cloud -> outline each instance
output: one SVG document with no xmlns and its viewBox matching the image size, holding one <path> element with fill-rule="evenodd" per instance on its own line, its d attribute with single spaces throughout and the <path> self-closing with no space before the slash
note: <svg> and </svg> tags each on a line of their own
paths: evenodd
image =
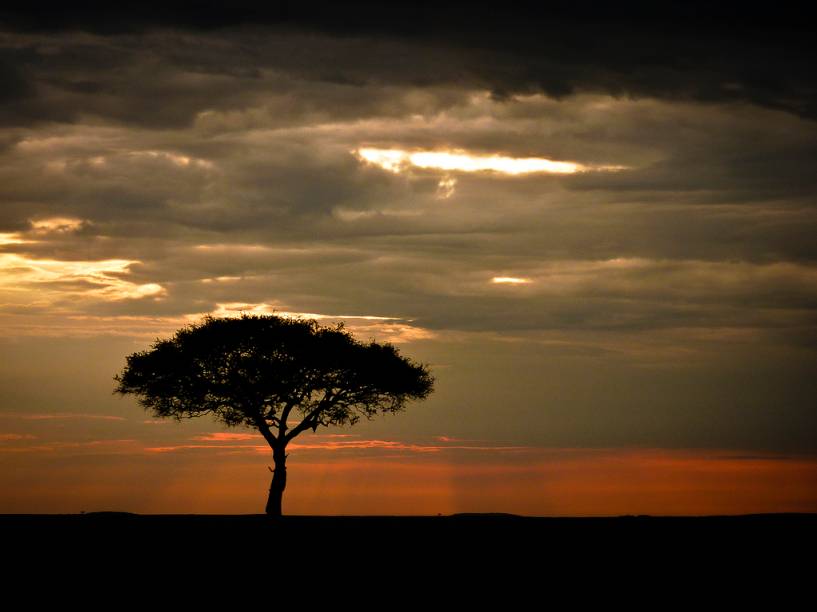
<svg viewBox="0 0 817 612">
<path fill-rule="evenodd" d="M 462 444 L 480 442 L 484 443 L 486 440 L 475 440 L 465 439 L 449 436 L 442 435 L 438 436 L 434 436 L 433 439 L 437 442 L 445 444 Z"/>
<path fill-rule="evenodd" d="M 4 418 L 39 421 L 44 420 L 92 420 L 115 421 L 125 421 L 124 417 L 112 415 L 84 414 L 78 413 L 36 413 L 32 414 L 11 412 L 7 413 L 0 413 L 0 418 Z"/>
<path fill-rule="evenodd" d="M 381 167 L 392 172 L 400 172 L 411 166 L 426 169 L 436 169 L 448 172 L 493 172 L 510 176 L 536 173 L 555 174 L 570 174 L 589 171 L 594 168 L 572 162 L 556 161 L 540 158 L 515 158 L 498 155 L 474 155 L 462 150 L 446 151 L 408 151 L 397 149 L 382 149 L 363 147 L 352 152 L 364 161 Z"/>
<path fill-rule="evenodd" d="M 252 440 L 257 440 L 260 434 L 254 433 L 241 433 L 219 432 L 215 432 L 194 437 L 193 440 L 207 442 L 211 441 L 218 442 L 226 442 Z"/>
<path fill-rule="evenodd" d="M 128 274 L 130 266 L 141 262 L 125 260 L 73 261 L 42 259 L 33 259 L 13 254 L 0 254 L 0 272 L 2 276 L 3 292 L 13 299 L 13 294 L 25 291 L 23 299 L 29 299 L 27 294 L 34 291 L 38 292 L 38 305 L 53 304 L 58 300 L 72 297 L 106 300 L 138 299 L 149 297 L 156 298 L 165 293 L 165 289 L 157 283 L 136 284 L 120 277 L 124 274 Z"/>
<path fill-rule="evenodd" d="M 7 433 L 0 433 L 0 442 L 27 440 L 36 439 L 36 436 L 29 434 Z"/>
<path fill-rule="evenodd" d="M 176 445 L 158 446 L 148 446 L 144 447 L 144 452 L 151 454 L 159 454 L 192 451 L 211 450 L 223 451 L 227 450 L 231 452 L 248 452 L 252 454 L 265 452 L 269 452 L 269 446 L 253 445 L 231 445 L 227 446 L 219 444 L 174 444 Z"/>
<path fill-rule="evenodd" d="M 805 168 L 816 129 L 797 118 L 759 109 L 721 110 L 693 105 L 581 95 L 558 103 L 536 94 L 502 102 L 472 91 L 444 110 L 421 119 L 389 118 L 344 121 L 328 118 L 286 128 L 209 126 L 210 136 L 202 141 L 199 125 L 172 132 L 111 126 L 45 128 L 22 137 L 7 153 L 5 196 L 13 204 L 3 212 L 10 231 L 1 255 L 8 267 L 2 317 L 38 334 L 33 306 L 62 309 L 62 328 L 105 332 L 170 330 L 200 314 L 259 309 L 349 319 L 360 333 L 394 341 L 428 340 L 445 331 L 573 330 L 643 330 L 735 327 L 777 333 L 779 338 L 803 338 L 813 300 L 812 267 L 817 258 L 810 232 L 817 219 L 804 197 L 812 188 L 787 176 L 812 176 Z M 419 168 L 399 175 L 360 162 L 349 152 L 367 142 L 386 147 L 388 137 L 415 150 L 420 142 L 445 136 L 455 146 L 482 156 L 494 151 L 512 159 L 528 157 L 536 142 L 547 142 L 540 154 L 557 159 L 580 159 L 589 165 L 618 164 L 632 169 L 598 175 L 591 182 L 577 176 L 505 177 L 460 172 L 455 190 L 440 199 L 440 170 Z M 31 168 L 45 170 L 55 179 L 45 184 Z M 758 143 L 758 152 L 747 157 L 745 139 Z M 530 283 L 491 283 L 494 278 L 524 279 Z M 681 121 L 691 127 L 679 133 L 669 128 Z"/>
<path fill-rule="evenodd" d="M 809 30 L 786 10 L 777 15 L 742 5 L 737 18 L 732 8 L 690 3 L 657 6 L 642 2 L 626 3 L 613 10 L 595 9 L 592 21 L 577 6 L 561 3 L 543 12 L 492 5 L 489 16 L 480 10 L 462 11 L 460 6 L 411 9 L 402 4 L 377 6 L 368 2 L 316 8 L 272 3 L 269 8 L 212 6 L 192 12 L 177 6 L 157 14 L 129 6 L 123 11 L 89 4 L 65 16 L 48 18 L 22 9 L 2 11 L 0 22 L 23 33 L 7 47 L 5 72 L 9 101 L 25 99 L 29 104 L 7 104 L 15 121 L 52 115 L 68 119 L 83 110 L 127 120 L 137 107 L 121 103 L 124 82 L 154 78 L 134 95 L 141 100 L 183 98 L 180 105 L 153 105 L 150 121 L 168 126 L 189 120 L 197 104 L 219 108 L 256 94 L 266 75 L 281 73 L 333 85 L 342 90 L 375 84 L 390 85 L 456 83 L 491 90 L 498 100 L 520 93 L 541 92 L 558 99 L 583 90 L 616 95 L 710 102 L 748 102 L 814 117 L 814 75 L 806 58 L 813 55 L 814 43 Z M 332 107 L 315 96 L 305 110 L 318 115 Z M 79 41 L 68 61 L 52 50 L 63 48 L 66 40 Z M 210 98 L 177 95 L 184 85 L 200 94 L 214 89 Z M 150 47 L 154 53 L 139 63 L 134 62 L 137 47 Z M 172 79 L 175 71 L 191 76 L 183 81 Z M 381 102 L 377 97 L 362 102 L 371 108 Z M 281 52 L 289 48 L 307 49 L 299 54 Z M 93 57 L 103 70 L 89 70 Z M 79 101 L 93 101 L 83 109 Z"/>
<path fill-rule="evenodd" d="M 620 9 L 596 12 L 593 23 L 564 6 L 545 21 L 516 17 L 500 6 L 489 20 L 477 10 L 460 14 L 436 6 L 432 28 L 411 28 L 421 17 L 382 5 L 355 26 L 339 27 L 330 12 L 294 10 L 286 24 L 266 12 L 251 24 L 240 10 L 222 21 L 169 9 L 161 14 L 80 11 L 64 18 L 1 13 L 0 58 L 0 334 L 6 350 L 2 388 L 13 401 L 45 413 L 62 396 L 37 384 L 19 391 L 19 377 L 45 367 L 41 356 L 20 364 L 20 354 L 50 355 L 63 336 L 85 349 L 94 368 L 76 373 L 73 352 L 51 369 L 106 394 L 117 358 L 208 313 L 277 312 L 316 316 L 328 324 L 344 319 L 356 336 L 411 343 L 411 352 L 432 363 L 443 363 L 435 416 L 468 409 L 468 418 L 437 424 L 457 438 L 483 440 L 499 405 L 518 416 L 516 431 L 536 442 L 604 444 L 634 437 L 645 443 L 708 440 L 710 444 L 813 446 L 810 374 L 814 367 L 817 247 L 815 90 L 811 31 L 781 16 L 742 11 L 738 17 L 707 6 L 708 25 L 694 17 L 665 20 L 649 5 L 633 20 Z M 495 168 L 524 160 L 568 162 L 591 172 L 503 174 Z M 360 150 L 397 153 L 400 172 L 360 160 Z M 98 342 L 110 348 L 104 359 L 88 348 Z M 406 427 L 433 436 L 420 418 Z M 78 413 L 88 397 L 73 392 Z M 651 393 L 630 394 L 630 383 Z M 380 430 L 365 438 L 390 439 Z"/>
<path fill-rule="evenodd" d="M 439 451 L 441 447 L 430 445 L 425 445 L 408 443 L 390 440 L 341 440 L 339 441 L 304 441 L 292 442 L 289 447 L 295 450 L 330 451 L 365 450 L 372 450 L 392 452 L 399 452 L 434 453 Z"/>
<path fill-rule="evenodd" d="M 495 284 L 508 284 L 512 285 L 527 284 L 531 282 L 531 280 L 527 278 L 513 277 L 502 276 L 492 277 L 491 282 Z"/>
<path fill-rule="evenodd" d="M 397 440 L 367 439 L 352 439 L 343 435 L 321 434 L 298 439 L 288 445 L 288 449 L 300 451 L 338 452 L 345 451 L 369 451 L 386 454 L 408 452 L 408 453 L 471 452 L 479 453 L 492 452 L 504 453 L 530 451 L 531 447 L 482 444 L 478 445 L 466 443 L 467 441 L 450 438 L 435 438 L 436 444 L 415 443 Z M 218 432 L 192 438 L 195 443 L 178 444 L 158 447 L 150 446 L 144 447 L 147 453 L 162 453 L 186 451 L 220 451 L 228 450 L 253 454 L 270 452 L 269 446 L 262 445 L 234 444 L 240 442 L 259 438 L 257 434 L 238 434 Z M 203 444 L 199 442 L 217 442 L 222 444 Z"/>
<path fill-rule="evenodd" d="M 94 454 L 98 453 L 111 454 L 131 454 L 139 448 L 137 439 L 102 439 L 100 440 L 68 441 L 63 440 L 57 441 L 44 440 L 34 444 L 0 445 L 0 453 L 21 455 L 28 454 L 37 454 L 41 453 L 59 455 Z M 25 436 L 22 440 L 36 439 L 36 436 Z"/>
</svg>

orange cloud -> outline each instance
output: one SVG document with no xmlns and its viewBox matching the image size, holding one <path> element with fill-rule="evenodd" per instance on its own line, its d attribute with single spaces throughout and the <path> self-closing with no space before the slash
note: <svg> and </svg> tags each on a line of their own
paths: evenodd
<svg viewBox="0 0 817 612">
<path fill-rule="evenodd" d="M 217 442 L 221 441 L 226 442 L 252 440 L 257 440 L 260 438 L 260 434 L 254 433 L 241 433 L 219 432 L 215 432 L 211 433 L 193 437 L 193 440 L 202 441 L 213 441 Z"/>
<path fill-rule="evenodd" d="M 248 449 L 255 453 L 269 451 L 269 446 L 253 445 L 234 445 L 212 444 L 181 444 L 179 445 L 172 445 L 157 447 L 144 447 L 144 451 L 148 453 L 170 453 L 189 450 L 198 450 L 215 449 L 220 451 L 238 449 Z"/>
<path fill-rule="evenodd" d="M 433 439 L 444 444 L 424 444 L 395 440 L 361 439 L 355 434 L 314 434 L 289 444 L 288 448 L 294 450 L 327 451 L 366 450 L 380 450 L 385 452 L 402 451 L 417 453 L 434 453 L 442 451 L 466 451 L 499 452 L 535 450 L 530 447 L 520 446 L 506 446 L 483 444 L 469 444 L 470 441 L 442 436 Z M 235 442 L 259 440 L 259 435 L 254 433 L 213 432 L 192 437 L 192 443 L 170 445 L 159 447 L 145 447 L 146 452 L 170 452 L 195 449 L 245 449 L 250 453 L 270 451 L 267 445 L 229 444 Z M 211 442 L 224 444 L 200 444 L 200 442 Z"/>
<path fill-rule="evenodd" d="M 0 447 L 0 452 L 5 453 L 27 454 L 50 453 L 61 453 L 73 455 L 82 454 L 86 451 L 101 452 L 112 454 L 118 454 L 125 453 L 132 454 L 137 447 L 137 441 L 133 439 L 104 439 L 102 440 L 76 441 L 45 441 L 32 445 L 20 444 L 20 445 Z M 38 439 L 34 436 L 25 436 L 17 440 L 23 440 Z"/>
<path fill-rule="evenodd" d="M 429 452 L 437 452 L 441 447 L 407 443 L 397 441 L 379 440 L 341 440 L 337 441 L 329 440 L 331 441 L 297 442 L 290 443 L 289 448 L 294 449 L 324 450 L 331 451 L 346 450 L 375 449 L 391 451 L 407 451 L 424 453 Z"/>
<path fill-rule="evenodd" d="M 36 413 L 32 414 L 22 413 L 8 413 L 4 414 L 0 414 L 0 417 L 27 420 L 71 420 L 78 419 L 99 420 L 122 421 L 126 420 L 124 417 L 111 415 L 103 415 L 79 413 Z"/>
</svg>

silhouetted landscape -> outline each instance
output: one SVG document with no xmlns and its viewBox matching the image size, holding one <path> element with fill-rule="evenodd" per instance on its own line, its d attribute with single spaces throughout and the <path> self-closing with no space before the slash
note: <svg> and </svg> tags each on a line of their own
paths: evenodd
<svg viewBox="0 0 817 612">
<path fill-rule="evenodd" d="M 262 515 L 229 516 L 209 515 L 140 515 L 121 512 L 96 512 L 77 515 L 7 515 L 0 517 L 3 542 L 16 541 L 23 550 L 35 544 L 57 554 L 90 556 L 100 554 L 115 557 L 140 551 L 158 551 L 194 557 L 203 551 L 254 554 L 270 547 L 306 556 L 331 551 L 350 559 L 359 557 L 386 558 L 390 555 L 427 554 L 431 564 L 445 559 L 467 561 L 485 553 L 515 555 L 525 552 L 554 559 L 568 559 L 592 562 L 617 559 L 638 564 L 675 563 L 688 558 L 703 565 L 728 561 L 760 563 L 759 552 L 782 561 L 799 550 L 806 554 L 817 542 L 817 514 L 779 514 L 705 517 L 663 517 L 635 516 L 587 518 L 526 517 L 500 514 L 465 514 L 429 517 L 347 517 L 291 516 L 272 518 Z M 503 558 L 513 564 L 513 558 Z"/>
<path fill-rule="evenodd" d="M 799 514 L 753 515 L 729 517 L 674 517 L 539 518 L 489 514 L 430 517 L 339 517 L 287 516 L 272 519 L 264 515 L 137 515 L 113 511 L 78 515 L 21 515 L 0 517 L 4 559 L 11 562 L 4 574 L 10 589 L 49 579 L 44 596 L 31 591 L 38 601 L 47 595 L 85 603 L 114 601 L 96 589 L 114 588 L 130 599 L 159 598 L 190 607 L 191 600 L 237 599 L 263 605 L 275 588 L 289 600 L 309 605 L 328 597 L 350 599 L 365 607 L 412 603 L 422 606 L 449 603 L 470 610 L 498 597 L 505 606 L 544 605 L 545 600 L 568 598 L 565 605 L 619 601 L 631 608 L 637 605 L 662 608 L 667 601 L 696 607 L 720 601 L 726 606 L 763 597 L 786 609 L 803 604 L 813 582 L 811 555 L 817 542 L 817 516 Z"/>
<path fill-rule="evenodd" d="M 391 572 L 397 585 L 378 608 L 415 593 L 432 609 L 437 593 L 537 591 L 521 604 L 505 598 L 499 607 L 580 607 L 584 593 L 597 592 L 615 609 L 659 575 L 667 580 L 650 608 L 662 611 L 692 585 L 734 572 L 742 584 L 725 592 L 750 592 L 775 570 L 800 585 L 817 540 L 817 77 L 817 39 L 806 3 L 762 6 L 697 1 L 592 3 L 265 2 L 107 3 L 90 0 L 52 11 L 35 3 L 0 5 L 0 544 L 14 570 L 45 582 L 65 573 L 83 575 L 76 588 L 92 590 L 102 569 L 143 564 L 109 607 L 117 609 L 147 584 L 177 581 L 193 592 L 283 589 L 295 575 L 311 583 L 296 592 L 305 607 L 334 578 L 345 581 L 344 594 L 367 597 L 371 573 Z M 549 596 L 559 573 L 582 584 L 565 600 Z M 269 575 L 254 583 L 240 569 L 254 562 Z M 602 590 L 594 576 L 612 574 L 617 584 Z M 176 571 L 193 568 L 197 582 L 183 582 Z M 703 598 L 689 608 L 720 607 Z"/>
</svg>

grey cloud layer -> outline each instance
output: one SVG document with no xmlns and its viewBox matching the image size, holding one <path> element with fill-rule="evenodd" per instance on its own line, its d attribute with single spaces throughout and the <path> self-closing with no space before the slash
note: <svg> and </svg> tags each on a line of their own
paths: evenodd
<svg viewBox="0 0 817 612">
<path fill-rule="evenodd" d="M 580 84 L 531 87 L 525 77 L 513 86 L 499 87 L 520 49 L 463 51 L 454 45 L 420 45 L 410 37 L 342 37 L 255 29 L 238 32 L 152 32 L 108 37 L 77 33 L 8 33 L 1 38 L 0 76 L 8 86 L 0 98 L 0 261 L 16 284 L 0 302 L 4 325 L 78 315 L 127 323 L 127 317 L 172 317 L 214 311 L 219 303 L 271 304 L 291 311 L 388 316 L 432 331 L 455 348 L 435 349 L 440 360 L 475 364 L 466 342 L 485 349 L 507 341 L 516 360 L 529 355 L 534 365 L 559 353 L 577 358 L 570 376 L 579 381 L 581 367 L 619 359 L 687 365 L 703 359 L 716 371 L 732 372 L 735 354 L 754 350 L 762 367 L 787 385 L 815 362 L 817 289 L 816 126 L 801 102 L 784 103 L 758 89 L 745 95 L 679 95 L 686 101 L 671 100 L 681 84 L 646 78 L 636 97 L 609 97 L 611 73 L 576 72 Z M 352 153 L 358 147 L 441 149 L 625 166 L 627 170 L 515 177 L 413 168 L 397 174 L 363 162 Z M 98 262 L 106 260 L 131 261 L 129 268 L 47 278 L 31 271 L 44 262 Z M 76 227 L 38 228 L 37 223 L 55 217 L 80 220 Z M 444 176 L 457 179 L 452 196 L 443 199 L 437 185 Z M 786 392 L 789 413 L 804 415 L 806 402 Z M 494 276 L 523 277 L 531 282 L 511 287 L 490 282 Z M 78 293 L 103 286 L 122 292 L 79 299 Z M 774 406 L 755 406 L 757 432 Z M 135 288 L 156 284 L 165 292 L 135 297 Z M 573 89 L 595 93 L 548 98 L 541 91 L 564 94 Z M 647 407 L 641 403 L 628 422 L 634 427 Z M 29 304 L 14 291 L 38 291 Z M 535 57 L 525 70 L 545 73 Z"/>
</svg>

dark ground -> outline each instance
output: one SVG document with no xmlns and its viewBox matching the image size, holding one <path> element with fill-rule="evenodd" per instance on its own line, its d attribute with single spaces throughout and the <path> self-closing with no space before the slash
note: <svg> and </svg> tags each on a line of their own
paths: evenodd
<svg viewBox="0 0 817 612">
<path fill-rule="evenodd" d="M 5 545 L 25 548 L 35 543 L 101 552 L 113 552 L 125 546 L 133 550 L 215 550 L 221 548 L 252 551 L 271 545 L 309 554 L 317 548 L 353 554 L 364 551 L 387 553 L 397 550 L 407 553 L 466 556 L 490 550 L 510 554 L 532 551 L 558 551 L 565 556 L 666 556 L 672 551 L 690 554 L 710 553 L 735 558 L 761 550 L 782 555 L 800 550 L 812 558 L 817 542 L 817 514 L 779 514 L 703 517 L 666 517 L 632 516 L 601 518 L 551 518 L 504 515 L 463 515 L 428 517 L 348 517 L 290 516 L 272 520 L 263 515 L 143 515 L 109 512 L 74 515 L 0 515 L 0 536 Z"/>
<path fill-rule="evenodd" d="M 196 583 L 199 594 L 225 590 L 265 597 L 266 589 L 278 588 L 307 597 L 348 588 L 348 595 L 389 591 L 392 597 L 417 601 L 443 591 L 448 602 L 464 596 L 473 604 L 478 598 L 516 595 L 549 597 L 552 590 L 571 593 L 575 605 L 587 599 L 626 602 L 639 597 L 643 606 L 646 592 L 662 592 L 654 607 L 665 609 L 671 602 L 693 604 L 702 593 L 716 593 L 722 602 L 773 597 L 774 609 L 787 609 L 814 588 L 817 551 L 817 514 L 779 514 L 726 517 L 669 517 L 541 518 L 500 515 L 463 515 L 440 517 L 322 517 L 294 516 L 271 520 L 264 516 L 138 515 L 123 513 L 92 513 L 81 515 L 0 515 L 0 539 L 5 566 L 4 583 L 14 585 L 18 578 L 47 575 L 49 585 L 56 576 L 63 584 L 128 583 L 128 592 L 168 586 L 181 591 Z"/>
</svg>

